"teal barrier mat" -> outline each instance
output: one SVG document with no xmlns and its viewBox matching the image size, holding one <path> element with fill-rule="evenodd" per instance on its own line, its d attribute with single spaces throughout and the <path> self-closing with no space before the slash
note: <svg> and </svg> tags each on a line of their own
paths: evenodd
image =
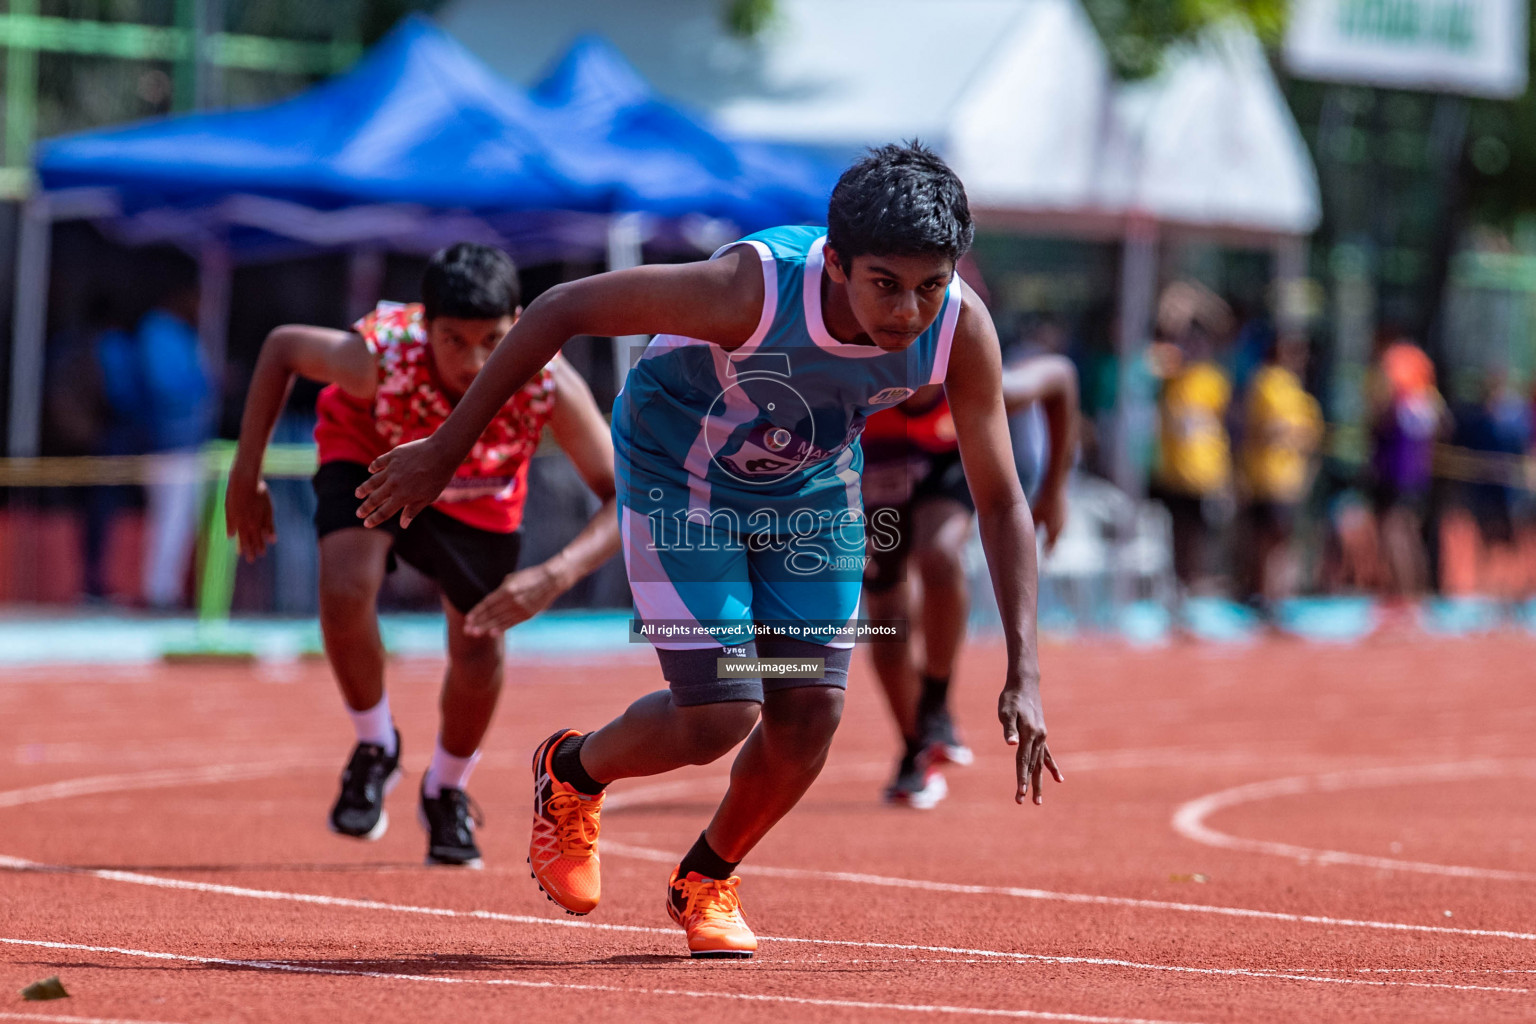
<svg viewBox="0 0 1536 1024">
<path fill-rule="evenodd" d="M 222 654 L 251 655 L 263 660 L 284 660 L 321 653 L 318 625 L 313 619 L 235 619 L 213 624 L 190 618 L 97 615 L 77 617 L 18 617 L 0 620 L 0 665 L 67 663 L 86 664 L 155 662 L 168 654 L 184 657 L 218 657 Z M 630 612 L 624 611 L 548 613 L 513 629 L 508 635 L 508 657 L 577 658 L 647 650 L 645 646 L 628 643 Z M 445 642 L 445 621 L 441 615 L 382 615 L 381 628 L 387 650 L 398 656 L 441 656 Z"/>
</svg>

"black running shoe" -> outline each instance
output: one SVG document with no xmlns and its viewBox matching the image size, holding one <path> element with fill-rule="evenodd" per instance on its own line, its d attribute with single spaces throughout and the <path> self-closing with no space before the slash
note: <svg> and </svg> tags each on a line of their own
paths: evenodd
<svg viewBox="0 0 1536 1024">
<path fill-rule="evenodd" d="M 386 754 L 384 748 L 378 744 L 358 743 L 341 778 L 341 791 L 329 817 L 329 827 L 333 832 L 370 841 L 378 840 L 388 828 L 388 815 L 384 808 L 384 798 L 400 780 L 400 735 L 395 731 L 395 754 Z"/>
<path fill-rule="evenodd" d="M 906 806 L 919 810 L 926 810 L 934 807 L 947 796 L 947 781 L 937 769 L 927 750 L 913 756 L 903 757 L 898 764 L 894 779 L 885 790 L 884 798 L 887 803 Z"/>
<path fill-rule="evenodd" d="M 948 708 L 941 705 L 936 708 L 920 712 L 919 731 L 925 742 L 930 757 L 937 763 L 947 763 L 959 766 L 968 766 L 974 762 L 974 753 L 960 738 Z"/>
<path fill-rule="evenodd" d="M 425 863 L 429 866 L 439 865 L 483 868 L 480 850 L 476 844 L 474 834 L 476 827 L 484 824 L 483 813 L 465 791 L 444 786 L 436 798 L 428 798 L 423 790 L 420 800 L 419 819 L 429 838 L 428 852 Z"/>
</svg>

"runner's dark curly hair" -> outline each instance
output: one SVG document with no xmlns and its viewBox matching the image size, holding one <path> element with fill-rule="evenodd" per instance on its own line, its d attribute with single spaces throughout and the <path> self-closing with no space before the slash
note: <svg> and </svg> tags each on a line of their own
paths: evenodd
<svg viewBox="0 0 1536 1024">
<path fill-rule="evenodd" d="M 846 268 L 856 256 L 867 254 L 899 256 L 942 255 L 955 262 L 969 250 L 974 237 L 974 228 L 963 184 L 943 160 L 930 149 L 916 140 L 902 144 L 889 144 L 877 148 L 844 172 L 832 193 L 828 213 L 828 246 L 834 249 Z"/>
<path fill-rule="evenodd" d="M 432 256 L 423 274 L 421 286 L 425 318 L 429 320 L 442 316 L 463 319 L 495 319 L 512 314 L 520 304 L 521 294 L 517 268 L 509 256 L 497 248 L 479 243 L 461 242 L 439 251 Z"/>
</svg>

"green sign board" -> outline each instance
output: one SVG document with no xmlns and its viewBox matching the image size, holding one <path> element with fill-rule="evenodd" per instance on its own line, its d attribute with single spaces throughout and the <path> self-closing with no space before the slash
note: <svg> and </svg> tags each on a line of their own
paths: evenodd
<svg viewBox="0 0 1536 1024">
<path fill-rule="evenodd" d="M 1294 0 L 1290 27 L 1285 42 L 1285 63 L 1297 77 L 1505 98 L 1522 95 L 1527 85 L 1527 34 L 1528 0 Z"/>
</svg>

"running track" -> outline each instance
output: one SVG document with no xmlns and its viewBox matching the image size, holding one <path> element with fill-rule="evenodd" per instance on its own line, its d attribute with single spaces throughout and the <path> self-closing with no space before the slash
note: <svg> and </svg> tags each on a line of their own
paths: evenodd
<svg viewBox="0 0 1536 1024">
<path fill-rule="evenodd" d="M 557 725 L 595 726 L 658 678 L 648 651 L 617 660 L 516 665 L 474 791 L 487 813 L 485 872 L 423 869 L 412 798 L 431 743 L 439 663 L 393 662 L 390 680 L 410 772 L 389 803 L 395 825 L 377 845 L 343 842 L 322 825 L 351 737 L 323 665 L 18 670 L 0 681 L 0 1020 L 165 1022 L 414 1020 L 875 1021 L 994 1019 L 1125 1022 L 1533 1021 L 1536 1003 L 1536 643 L 1517 637 L 1446 641 L 1400 637 L 1349 648 L 1289 643 L 1135 651 L 1106 643 L 1048 647 L 1043 657 L 1052 745 L 1068 778 L 1036 809 L 1011 803 L 1010 761 L 991 714 L 1001 650 L 973 647 L 959 677 L 960 718 L 979 754 L 975 767 L 950 772 L 951 799 L 928 814 L 879 806 L 891 733 L 862 662 L 828 770 L 806 801 L 743 866 L 745 908 L 763 943 L 751 963 L 691 963 L 660 904 L 669 866 L 701 827 L 724 784 L 720 766 L 616 785 L 604 832 L 605 903 L 590 919 L 556 914 L 525 875 L 527 751 Z M 18 988 L 58 973 L 73 997 L 53 1003 L 21 1002 Z"/>
</svg>

